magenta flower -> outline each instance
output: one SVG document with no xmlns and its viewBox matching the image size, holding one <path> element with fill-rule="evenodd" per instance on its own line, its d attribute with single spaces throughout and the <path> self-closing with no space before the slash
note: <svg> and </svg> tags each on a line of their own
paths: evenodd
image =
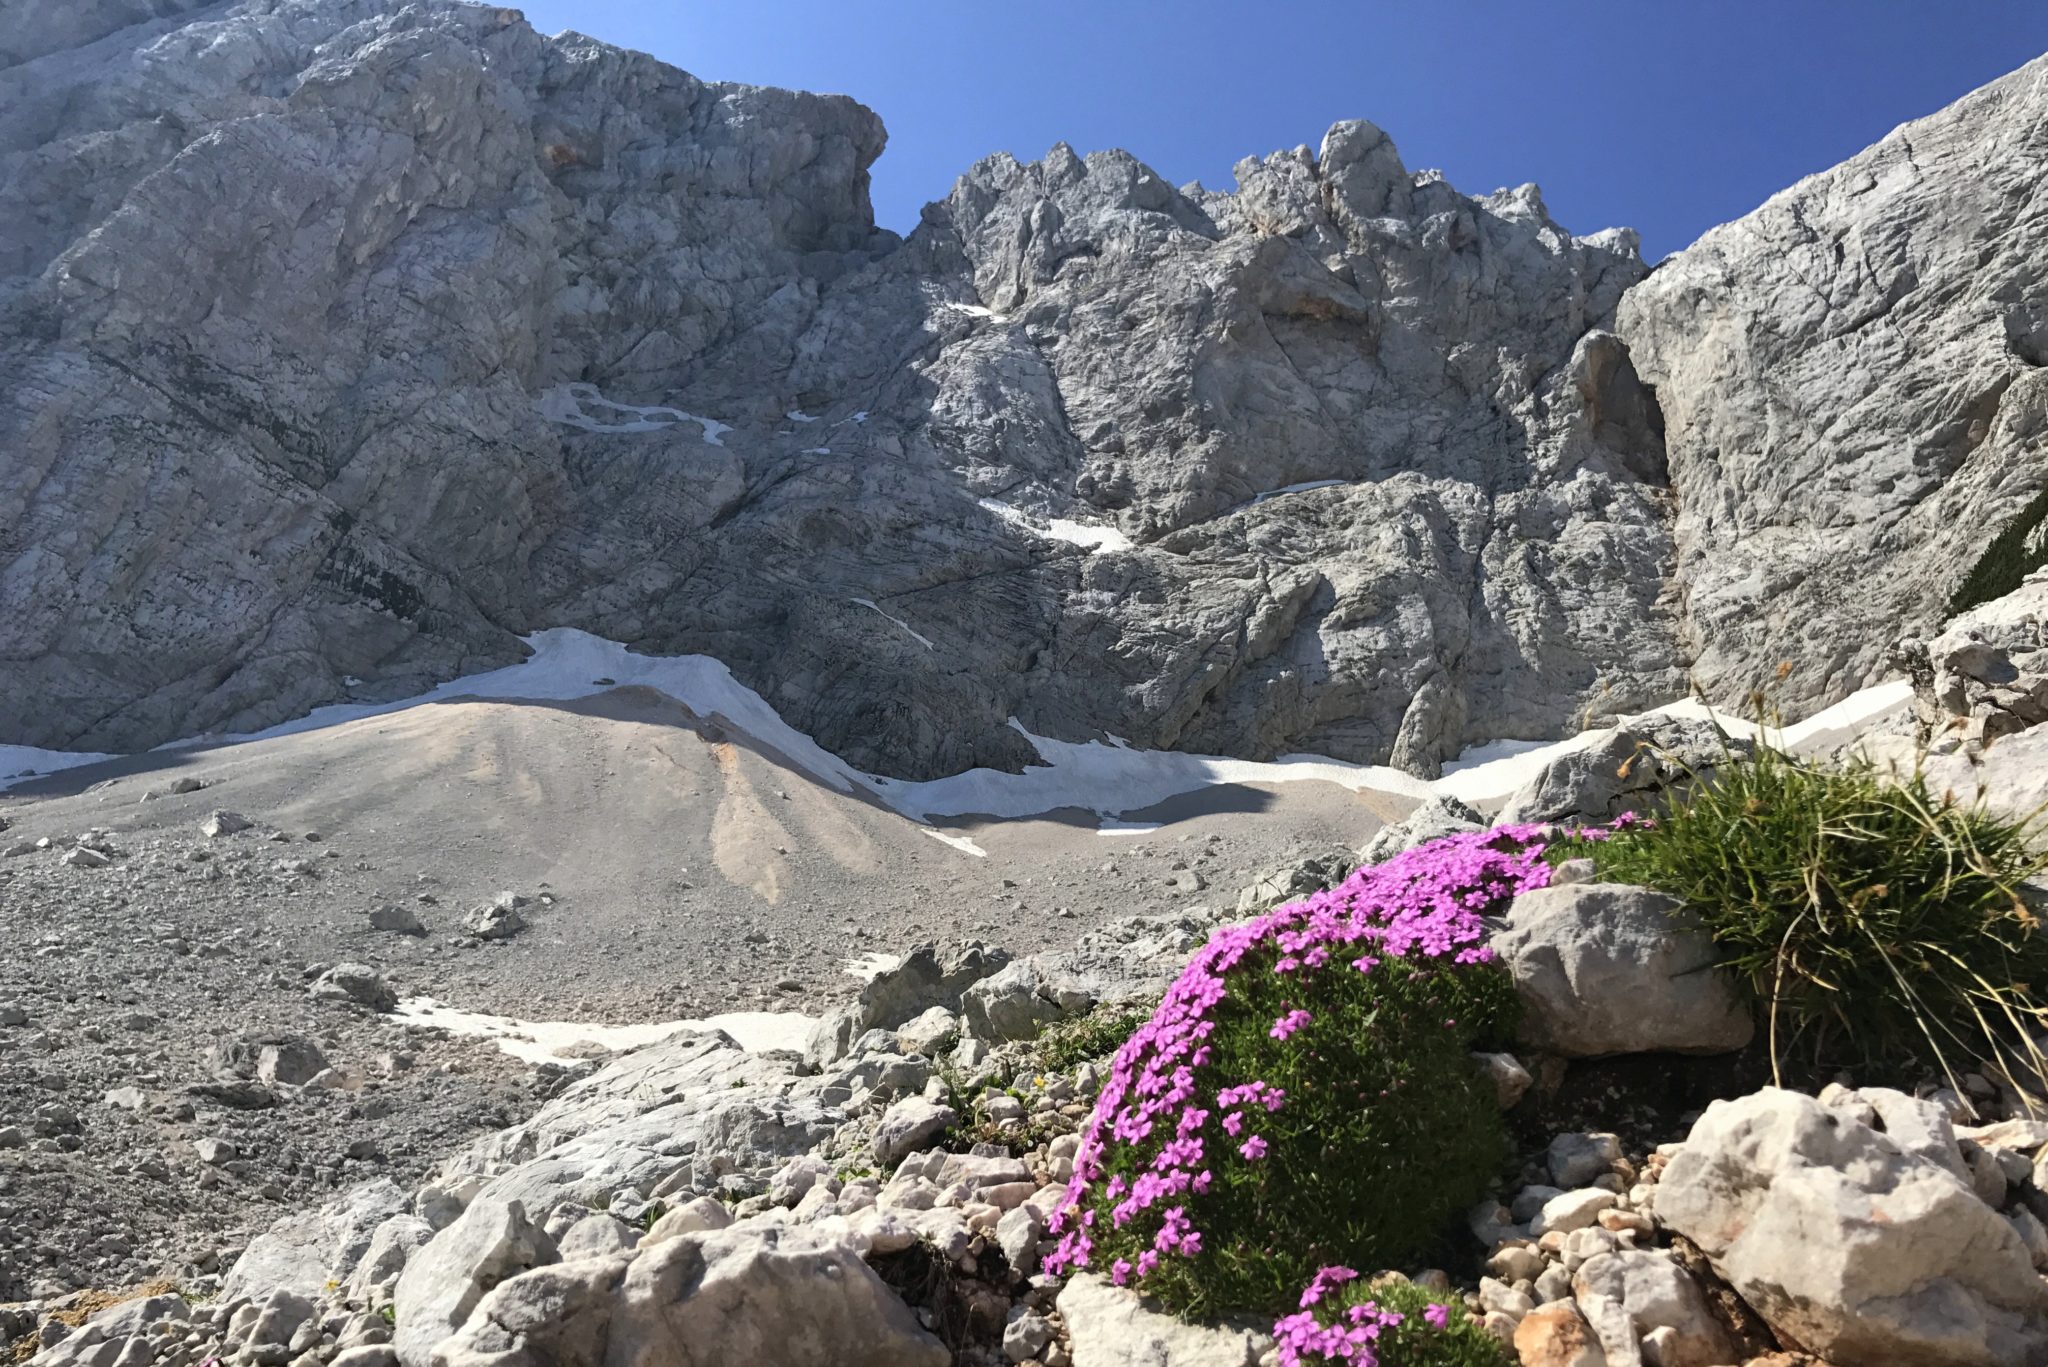
<svg viewBox="0 0 2048 1367">
<path fill-rule="evenodd" d="M 1279 973 L 1292 1001 L 1318 1002 L 1319 985 L 1346 971 L 1373 975 L 1394 960 L 1423 972 L 1492 963 L 1486 920 L 1516 894 L 1548 885 L 1550 827 L 1516 826 L 1444 838 L 1353 873 L 1339 885 L 1217 932 L 1190 960 L 1149 1021 L 1127 1039 L 1110 1065 L 1074 1160 L 1073 1175 L 1047 1226 L 1060 1243 L 1044 1267 L 1052 1274 L 1087 1267 L 1098 1251 L 1119 1253 L 1109 1272 L 1116 1284 L 1142 1283 L 1160 1269 L 1163 1257 L 1204 1258 L 1220 1247 L 1242 1256 L 1238 1234 L 1201 1228 L 1217 1192 L 1270 1155 L 1282 1160 L 1257 1180 L 1271 1184 L 1291 1174 L 1298 1134 L 1276 1122 L 1273 1135 L 1247 1134 L 1255 1106 L 1274 1116 L 1291 1104 L 1286 1090 L 1261 1078 L 1222 1073 L 1224 1059 L 1244 1068 L 1243 1035 L 1218 1035 L 1219 1017 L 1232 1032 L 1270 1020 L 1266 1037 L 1285 1043 L 1316 1019 L 1310 1011 L 1283 999 L 1277 1018 L 1247 1016 L 1243 1004 L 1277 987 L 1266 977 L 1252 993 L 1245 972 Z M 1301 1310 L 1273 1326 L 1283 1367 L 1339 1362 L 1376 1367 L 1376 1344 L 1402 1317 L 1366 1301 L 1324 1325 L 1313 1312 L 1341 1299 L 1338 1289 L 1358 1276 L 1352 1269 L 1324 1267 L 1302 1293 Z M 1321 1033 L 1286 1053 L 1286 1078 L 1305 1104 L 1321 1102 L 1311 1069 L 1329 1046 Z M 1217 1119 L 1230 1144 L 1204 1143 L 1210 1121 Z M 1448 1324 L 1447 1310 L 1433 1305 L 1424 1315 L 1434 1329 Z M 1236 994 L 1235 1015 L 1218 1012 Z"/>
<path fill-rule="evenodd" d="M 1278 1040 L 1285 1040 L 1298 1030 L 1312 1021 L 1313 1017 L 1308 1011 L 1295 1008 L 1276 1020 L 1268 1033 L 1271 1038 Z"/>
<path fill-rule="evenodd" d="M 1329 1292 L 1343 1284 L 1357 1279 L 1360 1274 L 1356 1270 L 1341 1266 L 1327 1266 L 1320 1269 L 1302 1295 L 1299 1306 L 1305 1309 L 1317 1303 Z"/>
</svg>

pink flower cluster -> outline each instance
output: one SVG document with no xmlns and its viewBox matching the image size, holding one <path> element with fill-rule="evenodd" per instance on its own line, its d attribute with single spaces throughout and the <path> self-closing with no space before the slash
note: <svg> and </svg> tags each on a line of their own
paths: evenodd
<svg viewBox="0 0 2048 1367">
<path fill-rule="evenodd" d="M 1350 1361 L 1362 1367 L 1376 1367 L 1378 1359 L 1372 1347 L 1384 1330 L 1400 1325 L 1406 1318 L 1398 1312 L 1382 1309 L 1370 1300 L 1350 1307 L 1336 1324 L 1324 1324 L 1311 1308 L 1342 1284 L 1358 1279 L 1358 1271 L 1344 1266 L 1327 1266 L 1320 1269 L 1300 1298 L 1301 1312 L 1278 1320 L 1274 1330 L 1283 1363 L 1301 1363 L 1309 1353 L 1318 1355 L 1326 1361 Z M 1443 1307 L 1431 1306 L 1437 1315 L 1424 1314 L 1441 1328 Z"/>
<path fill-rule="evenodd" d="M 1062 1241 L 1045 1266 L 1052 1273 L 1089 1266 L 1096 1241 L 1098 1203 L 1118 1231 L 1137 1221 L 1160 1223 L 1150 1248 L 1134 1262 L 1117 1261 L 1110 1273 L 1118 1284 L 1146 1278 L 1168 1257 L 1194 1258 L 1202 1252 L 1198 1198 L 1212 1186 L 1224 1164 L 1260 1162 L 1269 1146 L 1257 1133 L 1238 1139 L 1256 1108 L 1272 1114 L 1287 1105 L 1285 1093 L 1265 1081 L 1209 1077 L 1216 1007 L 1230 995 L 1232 972 L 1257 950 L 1257 962 L 1305 987 L 1321 972 L 1371 972 L 1388 959 L 1443 960 L 1460 965 L 1491 961 L 1482 917 L 1521 892 L 1548 885 L 1551 868 L 1542 856 L 1552 828 L 1521 825 L 1453 836 L 1412 849 L 1382 864 L 1358 870 L 1338 886 L 1214 934 L 1171 987 L 1152 1019 L 1119 1048 L 1079 1148 L 1072 1178 L 1050 1228 Z M 1373 1367 L 1371 1342 L 1400 1316 L 1364 1305 L 1347 1312 L 1343 1326 L 1322 1326 L 1306 1309 L 1355 1272 L 1327 1267 L 1303 1294 L 1304 1313 L 1280 1321 L 1283 1364 L 1300 1363 L 1309 1352 Z M 1268 1035 L 1285 1046 L 1314 1031 L 1314 1015 L 1295 1007 L 1272 1022 Z M 1128 1148 L 1116 1165 L 1136 1177 L 1110 1176 L 1112 1145 Z"/>
</svg>

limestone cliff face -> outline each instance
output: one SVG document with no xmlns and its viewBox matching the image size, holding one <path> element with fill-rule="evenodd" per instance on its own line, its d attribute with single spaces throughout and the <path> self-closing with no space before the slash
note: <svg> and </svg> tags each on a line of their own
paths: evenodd
<svg viewBox="0 0 2048 1367">
<path fill-rule="evenodd" d="M 2048 96 L 2048 58 L 2040 59 L 1930 117 L 1906 124 L 1855 158 L 1783 191 L 1749 216 L 1713 230 L 1628 292 L 1618 324 L 1638 368 L 1655 387 L 1667 422 L 1685 646 L 1701 685 L 1720 698 L 1770 684 L 1781 664 L 1791 669 L 1777 696 L 1791 710 L 1827 702 L 1882 676 L 1886 648 L 1900 633 L 1928 631 L 1993 534 L 2048 483 Z"/>
<path fill-rule="evenodd" d="M 1686 326 L 1725 336 L 1712 310 L 1796 308 L 1774 276 L 1757 289 L 1716 236 L 1648 277 L 1628 233 L 1572 238 L 1528 187 L 1475 199 L 1406 166 L 1378 128 L 1340 123 L 1320 146 L 1242 163 L 1233 195 L 1170 185 L 1123 152 L 977 164 L 906 242 L 873 227 L 865 173 L 885 142 L 879 120 L 851 100 L 712 83 L 574 34 L 540 37 L 511 9 L 364 0 L 102 0 L 13 22 L 0 4 L 0 477 L 0 739 L 105 750 L 270 723 L 332 700 L 395 697 L 520 655 L 520 633 L 571 624 L 654 651 L 716 654 L 803 730 L 864 768 L 915 777 L 1028 758 L 1017 730 L 1256 756 L 1305 749 L 1426 770 L 1474 739 L 1534 734 L 1680 693 L 1693 658 L 1726 690 L 1775 665 L 1780 641 L 1713 597 L 1734 582 L 1713 497 L 1765 522 L 1823 518 L 1831 457 L 1816 447 L 1783 493 L 1721 447 L 1766 423 L 1714 417 L 1748 403 Z M 1921 164 L 1901 241 L 1957 240 L 1915 259 L 1935 287 L 1896 346 L 1931 378 L 2001 284 L 1941 272 L 1978 251 L 1942 212 L 1967 199 L 2008 278 L 2041 252 L 2020 187 L 2040 166 L 2041 77 L 2023 73 L 1951 110 L 1953 157 Z M 1881 594 L 1836 626 L 1788 616 L 1848 662 L 1813 672 L 1813 696 L 1858 683 L 1865 634 L 1909 613 Z M 2033 342 L 2017 294 L 1966 390 Z M 1913 455 L 1923 503 L 1986 483 Z M 1945 571 L 1967 547 L 1933 516 L 1897 534 L 1956 543 L 1926 562 Z M 2012 470 L 1971 506 L 1987 517 L 2035 487 Z M 2002 434 L 2019 416 L 2011 382 L 1976 420 Z M 1801 412 L 1879 362 L 1850 355 Z M 1734 283 L 1681 287 L 1717 251 Z M 2008 454 L 2030 436 L 1966 439 Z"/>
</svg>

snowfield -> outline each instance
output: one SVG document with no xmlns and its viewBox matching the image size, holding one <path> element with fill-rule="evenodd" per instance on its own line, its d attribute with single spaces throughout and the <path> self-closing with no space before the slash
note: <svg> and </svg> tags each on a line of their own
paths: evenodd
<svg viewBox="0 0 2048 1367">
<path fill-rule="evenodd" d="M 1269 762 L 1133 748 L 1116 741 L 1071 742 L 1035 735 L 1014 718 L 1011 723 L 1043 761 L 1016 773 L 981 768 L 927 782 L 899 780 L 860 772 L 784 721 L 771 705 L 710 656 L 651 657 L 579 630 L 558 627 L 523 638 L 533 653 L 524 663 L 450 681 L 419 697 L 382 704 L 334 704 L 259 732 L 192 738 L 163 749 L 267 739 L 456 699 L 573 700 L 632 685 L 656 688 L 705 718 L 714 716 L 778 753 L 811 778 L 842 793 L 865 792 L 917 824 L 948 817 L 1024 818 L 1070 808 L 1096 813 L 1104 834 L 1141 833 L 1149 825 L 1120 819 L 1182 795 L 1225 784 L 1281 784 L 1308 780 L 1417 800 L 1442 793 L 1479 806 L 1502 801 L 1555 757 L 1588 745 L 1608 733 L 1603 728 L 1546 744 L 1503 740 L 1474 748 L 1445 767 L 1444 777 L 1428 781 L 1387 766 L 1361 765 L 1310 755 L 1288 755 Z M 1911 687 L 1901 679 L 1866 689 L 1780 732 L 1779 743 L 1795 749 L 1820 749 L 1852 739 L 1873 722 L 1910 704 Z M 113 756 L 0 746 L 0 789 L 29 776 L 101 762 Z M 1688 699 L 1655 710 L 1659 714 L 1715 719 L 1733 735 L 1754 735 L 1756 725 Z M 970 853 L 971 839 L 940 835 L 947 843 Z M 889 618 L 930 650 L 931 642 L 894 617 Z M 889 616 L 869 600 L 852 601 Z"/>
<path fill-rule="evenodd" d="M 596 386 L 586 383 L 574 383 L 546 389 L 536 401 L 535 408 L 542 416 L 554 422 L 598 434 L 631 434 L 665 430 L 683 422 L 697 422 L 707 445 L 723 446 L 722 436 L 733 429 L 729 425 L 669 407 L 632 405 L 605 399 Z M 604 421 L 585 412 L 586 406 L 628 416 L 622 420 Z"/>
</svg>

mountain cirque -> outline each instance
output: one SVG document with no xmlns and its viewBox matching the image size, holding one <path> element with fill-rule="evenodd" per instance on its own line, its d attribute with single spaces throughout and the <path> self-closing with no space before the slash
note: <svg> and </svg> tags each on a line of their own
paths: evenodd
<svg viewBox="0 0 2048 1367">
<path fill-rule="evenodd" d="M 274 722 L 328 701 L 393 699 L 521 655 L 520 634 L 573 625 L 654 653 L 714 654 L 817 741 L 866 770 L 917 778 L 1031 758 L 1019 732 L 1262 757 L 1301 750 L 1428 771 L 1466 745 L 1665 701 L 1697 680 L 1727 699 L 1792 659 L 1787 705 L 1821 703 L 1877 678 L 1890 637 L 1929 625 L 1987 533 L 2037 490 L 2046 294 L 2037 276 L 2048 66 L 2038 62 L 1709 236 L 1651 274 L 1625 230 L 1572 238 L 1528 186 L 1475 199 L 1406 166 L 1379 129 L 1340 123 L 1320 146 L 1241 163 L 1236 194 L 1172 187 L 1124 152 L 978 163 L 906 240 L 872 226 L 866 171 L 885 143 L 879 119 L 851 100 L 713 83 L 574 34 L 542 38 L 514 11 L 442 2 L 99 0 L 0 28 L 0 734 L 25 744 L 113 751 Z"/>
</svg>

